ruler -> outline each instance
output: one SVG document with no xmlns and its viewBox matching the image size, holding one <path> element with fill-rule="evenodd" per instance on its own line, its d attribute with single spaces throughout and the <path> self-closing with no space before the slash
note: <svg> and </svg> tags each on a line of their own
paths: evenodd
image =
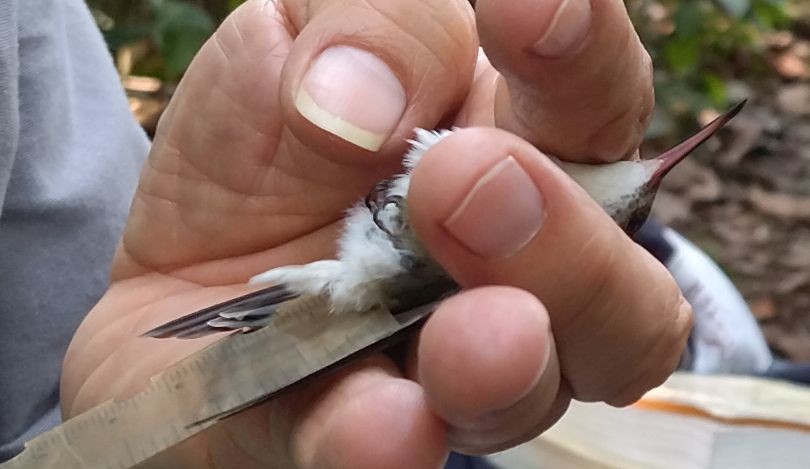
<svg viewBox="0 0 810 469">
<path fill-rule="evenodd" d="M 132 398 L 118 402 L 110 401 L 92 409 L 29 441 L 20 455 L 0 465 L 2 469 L 32 468 L 40 469 L 129 468 L 211 426 L 219 420 L 265 401 L 297 384 L 333 371 L 348 362 L 407 336 L 420 326 L 432 311 L 435 302 L 396 315 L 386 310 L 379 309 L 360 314 L 329 315 L 323 298 L 310 297 L 290 301 L 282 307 L 270 325 L 252 333 L 231 335 L 171 366 L 153 378 L 147 388 Z"/>
</svg>

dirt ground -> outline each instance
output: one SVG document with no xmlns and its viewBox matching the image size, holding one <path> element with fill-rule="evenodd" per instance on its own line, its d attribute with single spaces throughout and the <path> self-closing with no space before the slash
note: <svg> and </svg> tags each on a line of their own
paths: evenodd
<svg viewBox="0 0 810 469">
<path fill-rule="evenodd" d="M 775 72 L 772 79 L 756 84 L 739 82 L 731 84 L 732 94 L 749 99 L 745 109 L 718 138 L 707 143 L 706 148 L 674 170 L 665 180 L 652 214 L 661 222 L 671 225 L 704 249 L 726 270 L 748 301 L 774 351 L 781 356 L 798 361 L 810 361 L 810 14 L 806 23 L 799 23 L 793 32 L 776 33 L 771 39 L 770 60 Z"/>
</svg>

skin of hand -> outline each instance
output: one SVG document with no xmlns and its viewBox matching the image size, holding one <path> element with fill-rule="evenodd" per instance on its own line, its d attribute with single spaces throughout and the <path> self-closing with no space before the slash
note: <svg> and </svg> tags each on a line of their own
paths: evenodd
<svg viewBox="0 0 810 469">
<path fill-rule="evenodd" d="M 413 175 L 409 199 L 411 221 L 428 249 L 467 290 L 443 303 L 414 342 L 404 365 L 378 354 L 299 391 L 246 411 L 151 459 L 147 467 L 349 467 L 354 468 L 441 467 L 449 449 L 475 454 L 504 449 L 535 437 L 561 417 L 572 398 L 626 405 L 665 379 L 677 363 L 691 325 L 691 309 L 664 268 L 627 238 L 593 201 L 534 147 L 572 161 L 610 161 L 635 156 L 653 105 L 650 62 L 619 0 L 478 0 L 475 12 L 461 0 L 249 0 L 229 17 L 197 55 L 160 123 L 113 265 L 109 289 L 77 331 L 65 359 L 61 395 L 64 417 L 69 418 L 109 399 L 136 395 L 161 370 L 222 336 L 189 341 L 140 338 L 143 331 L 204 306 L 247 292 L 246 278 L 267 268 L 332 256 L 343 211 L 381 179 L 397 172 L 413 127 L 469 126 L 429 150 Z"/>
</svg>

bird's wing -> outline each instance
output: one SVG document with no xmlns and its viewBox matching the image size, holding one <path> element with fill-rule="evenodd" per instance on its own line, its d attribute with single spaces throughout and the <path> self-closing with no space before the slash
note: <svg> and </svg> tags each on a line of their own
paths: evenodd
<svg viewBox="0 0 810 469">
<path fill-rule="evenodd" d="M 223 302 L 210 306 L 164 324 L 144 333 L 144 336 L 159 338 L 178 338 L 191 339 L 226 330 L 252 330 L 262 327 L 268 323 L 280 305 L 299 296 L 289 291 L 282 285 L 275 285 Z"/>
<path fill-rule="evenodd" d="M 144 333 L 143 336 L 158 338 L 173 338 L 192 339 L 219 332 L 231 330 L 251 331 L 266 326 L 271 322 L 279 308 L 287 302 L 302 296 L 281 284 L 269 287 L 207 307 L 164 324 Z M 459 287 L 451 278 L 442 273 L 431 272 L 425 269 L 418 269 L 411 275 L 402 275 L 391 282 L 389 296 L 391 300 L 390 311 L 395 316 L 406 313 L 443 298 L 458 291 Z"/>
</svg>

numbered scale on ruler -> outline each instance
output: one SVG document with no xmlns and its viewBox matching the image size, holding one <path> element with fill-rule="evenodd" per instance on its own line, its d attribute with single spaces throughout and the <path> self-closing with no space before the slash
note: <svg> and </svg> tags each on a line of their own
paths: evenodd
<svg viewBox="0 0 810 469">
<path fill-rule="evenodd" d="M 381 309 L 358 314 L 329 315 L 322 298 L 310 297 L 290 301 L 281 308 L 275 320 L 267 327 L 248 334 L 234 334 L 179 362 L 155 377 L 144 391 L 125 401 L 105 403 L 78 416 L 28 442 L 24 451 L 12 460 L 0 465 L 1 469 L 29 469 L 127 468 L 135 465 L 211 426 L 219 420 L 271 398 L 294 385 L 330 372 L 359 357 L 409 335 L 420 326 L 433 310 L 434 302 L 397 314 Z"/>
</svg>

